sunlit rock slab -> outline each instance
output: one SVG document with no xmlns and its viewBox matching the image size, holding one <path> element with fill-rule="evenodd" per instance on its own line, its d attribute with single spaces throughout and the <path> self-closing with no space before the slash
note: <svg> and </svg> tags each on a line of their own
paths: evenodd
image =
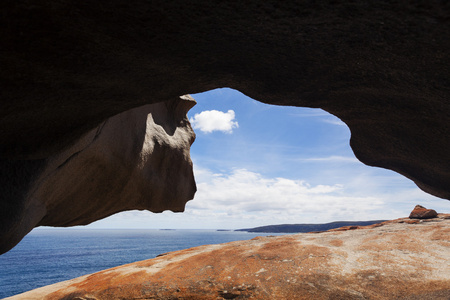
<svg viewBox="0 0 450 300">
<path fill-rule="evenodd" d="M 450 299 L 450 214 L 440 214 L 437 218 L 426 220 L 399 219 L 365 227 L 352 226 L 319 233 L 309 233 L 272 237 L 257 237 L 251 240 L 203 246 L 164 254 L 156 258 L 121 266 L 30 291 L 7 299 L 207 299 Z"/>
</svg>

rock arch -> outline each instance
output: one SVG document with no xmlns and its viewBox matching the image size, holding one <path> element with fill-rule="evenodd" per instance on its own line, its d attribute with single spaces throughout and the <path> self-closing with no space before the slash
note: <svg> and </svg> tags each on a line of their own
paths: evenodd
<svg viewBox="0 0 450 300">
<path fill-rule="evenodd" d="M 219 87 L 231 87 L 265 103 L 321 108 L 337 116 L 347 124 L 352 132 L 351 145 L 358 159 L 369 165 L 391 169 L 409 178 L 425 191 L 439 197 L 450 199 L 450 138 L 450 105 L 448 99 L 450 88 L 450 20 L 450 4 L 442 1 L 423 1 L 395 2 L 374 0 L 355 3 L 348 1 L 204 1 L 137 1 L 113 0 L 105 4 L 95 0 L 31 1 L 2 2 L 0 74 L 2 84 L 0 99 L 0 144 L 2 192 L 1 219 L 2 252 L 8 249 L 24 234 L 14 235 L 10 230 L 23 223 L 17 214 L 26 209 L 40 211 L 37 207 L 27 207 L 23 200 L 47 164 L 109 118 L 130 109 L 153 103 L 165 103 L 168 108 L 179 95 L 204 91 Z"/>
</svg>

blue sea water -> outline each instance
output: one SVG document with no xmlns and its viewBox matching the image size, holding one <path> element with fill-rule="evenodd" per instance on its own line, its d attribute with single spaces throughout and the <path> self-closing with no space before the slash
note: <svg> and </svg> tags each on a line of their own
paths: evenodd
<svg viewBox="0 0 450 300">
<path fill-rule="evenodd" d="M 0 256 L 0 298 L 12 296 L 32 289 L 81 276 L 128 263 L 153 258 L 160 254 L 202 245 L 222 243 L 233 241 L 250 239 L 254 237 L 268 234 L 231 231 L 201 230 L 176 230 L 116 229 L 67 229 L 39 228 L 34 230 L 23 239 L 15 248 Z"/>
</svg>

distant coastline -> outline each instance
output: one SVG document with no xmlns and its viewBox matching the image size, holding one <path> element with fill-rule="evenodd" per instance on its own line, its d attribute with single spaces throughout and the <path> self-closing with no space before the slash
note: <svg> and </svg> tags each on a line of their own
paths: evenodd
<svg viewBox="0 0 450 300">
<path fill-rule="evenodd" d="M 252 228 L 240 229 L 234 230 L 237 231 L 253 232 L 268 233 L 302 233 L 318 231 L 324 231 L 341 227 L 346 226 L 365 226 L 380 223 L 386 220 L 374 220 L 370 221 L 339 221 L 321 224 L 289 224 L 273 225 L 263 226 Z"/>
</svg>

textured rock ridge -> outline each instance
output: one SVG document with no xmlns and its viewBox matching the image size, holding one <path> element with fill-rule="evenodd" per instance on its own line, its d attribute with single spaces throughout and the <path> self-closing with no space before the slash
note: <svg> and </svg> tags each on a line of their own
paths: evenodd
<svg viewBox="0 0 450 300">
<path fill-rule="evenodd" d="M 450 270 L 447 265 L 450 260 L 450 215 L 439 214 L 438 218 L 427 220 L 411 220 L 407 218 L 384 222 L 380 224 L 335 230 L 319 233 L 310 233 L 273 237 L 258 237 L 251 240 L 204 246 L 164 254 L 156 258 L 125 265 L 41 288 L 9 298 L 14 299 L 168 299 L 435 299 L 450 299 Z"/>
<path fill-rule="evenodd" d="M 196 190 L 189 150 L 195 136 L 186 115 L 187 111 L 195 104 L 195 100 L 187 95 L 169 102 L 165 102 L 147 105 L 127 111 L 107 120 L 95 129 L 89 132 L 73 145 L 48 160 L 35 177 L 23 199 L 9 199 L 23 203 L 23 209 L 17 212 L 12 222 L 7 223 L 3 220 L 2 228 L 7 228 L 0 236 L 0 243 L 2 252 L 9 250 L 27 233 L 36 226 L 63 226 L 84 225 L 121 211 L 136 209 L 157 212 L 168 210 L 179 212 L 184 211 L 185 203 L 193 197 Z"/>
</svg>

